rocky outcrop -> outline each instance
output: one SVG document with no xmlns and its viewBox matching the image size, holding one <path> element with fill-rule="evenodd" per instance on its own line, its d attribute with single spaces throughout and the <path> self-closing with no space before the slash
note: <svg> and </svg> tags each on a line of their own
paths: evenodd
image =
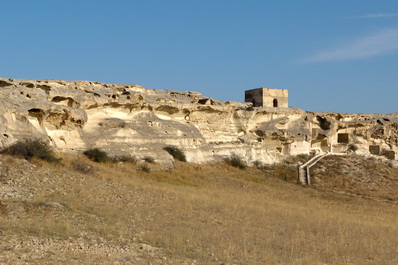
<svg viewBox="0 0 398 265">
<path fill-rule="evenodd" d="M 306 154 L 312 152 L 345 152 L 350 149 L 365 154 L 384 154 L 393 159 L 398 147 L 398 114 L 348 114 L 308 112 L 294 108 L 271 108 L 253 107 L 251 103 L 242 103 L 217 100 L 203 96 L 199 93 L 147 89 L 137 85 L 117 85 L 86 81 L 22 80 L 1 78 L 0 83 L 0 147 L 5 147 L 23 138 L 43 138 L 61 151 L 79 152 L 88 148 L 98 147 L 112 154 L 133 154 L 139 157 L 150 155 L 160 162 L 172 160 L 171 156 L 162 149 L 167 145 L 176 145 L 185 151 L 188 161 L 201 163 L 223 159 L 233 153 L 240 155 L 247 161 L 259 161 L 270 163 L 278 161 L 287 155 Z"/>
</svg>

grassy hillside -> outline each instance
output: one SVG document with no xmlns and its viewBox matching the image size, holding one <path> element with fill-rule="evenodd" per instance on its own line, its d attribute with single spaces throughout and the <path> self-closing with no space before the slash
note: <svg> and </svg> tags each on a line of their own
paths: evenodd
<svg viewBox="0 0 398 265">
<path fill-rule="evenodd" d="M 312 173 L 314 184 L 318 190 L 325 191 L 332 191 L 336 193 L 340 193 L 374 200 L 385 201 L 390 201 L 394 203 L 398 203 L 398 169 L 395 161 L 388 161 L 378 160 L 374 157 L 365 158 L 361 156 L 352 155 L 348 157 L 331 156 L 323 159 L 312 169 Z"/>
<path fill-rule="evenodd" d="M 201 165 L 177 162 L 173 169 L 154 164 L 147 164 L 148 170 L 134 163 L 94 163 L 84 157 L 63 155 L 62 164 L 56 165 L 37 160 L 31 162 L 0 154 L 0 264 L 191 264 L 398 264 L 398 227 L 397 190 L 398 170 L 384 163 L 359 157 L 342 158 L 328 157 L 313 169 L 314 186 L 306 187 L 296 184 L 294 163 L 256 168 L 239 169 L 223 163 Z"/>
</svg>

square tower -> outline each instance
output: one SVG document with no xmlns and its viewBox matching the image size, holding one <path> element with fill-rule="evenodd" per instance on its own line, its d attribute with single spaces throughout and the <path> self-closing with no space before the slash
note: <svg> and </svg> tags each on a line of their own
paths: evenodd
<svg viewBox="0 0 398 265">
<path fill-rule="evenodd" d="M 252 102 L 254 107 L 273 107 L 288 108 L 288 90 L 286 89 L 278 89 L 262 88 L 258 88 L 256 89 L 246 90 L 245 93 L 245 102 Z"/>
</svg>

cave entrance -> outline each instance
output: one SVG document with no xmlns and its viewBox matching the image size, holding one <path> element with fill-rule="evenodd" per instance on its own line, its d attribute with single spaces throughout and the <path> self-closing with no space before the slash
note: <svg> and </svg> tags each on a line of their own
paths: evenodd
<svg viewBox="0 0 398 265">
<path fill-rule="evenodd" d="M 380 146 L 378 145 L 370 145 L 369 148 L 369 152 L 374 155 L 380 155 Z"/>
<path fill-rule="evenodd" d="M 393 151 L 387 151 L 387 150 L 383 152 L 383 154 L 387 159 L 394 160 L 395 158 L 395 152 Z"/>
<path fill-rule="evenodd" d="M 339 133 L 338 136 L 337 141 L 338 143 L 347 144 L 349 143 L 349 134 L 347 133 Z"/>
<path fill-rule="evenodd" d="M 275 99 L 273 101 L 273 107 L 278 107 L 278 101 L 279 100 Z"/>
</svg>

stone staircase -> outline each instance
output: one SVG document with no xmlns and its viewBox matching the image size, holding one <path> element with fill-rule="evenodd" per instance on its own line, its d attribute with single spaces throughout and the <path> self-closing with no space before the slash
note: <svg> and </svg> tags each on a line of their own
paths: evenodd
<svg viewBox="0 0 398 265">
<path fill-rule="evenodd" d="M 299 165 L 298 171 L 298 175 L 299 183 L 302 184 L 309 185 L 311 184 L 310 177 L 310 168 L 323 158 L 329 155 L 331 155 L 331 153 L 322 153 L 324 154 L 320 154 L 316 155 L 302 165 Z"/>
</svg>

